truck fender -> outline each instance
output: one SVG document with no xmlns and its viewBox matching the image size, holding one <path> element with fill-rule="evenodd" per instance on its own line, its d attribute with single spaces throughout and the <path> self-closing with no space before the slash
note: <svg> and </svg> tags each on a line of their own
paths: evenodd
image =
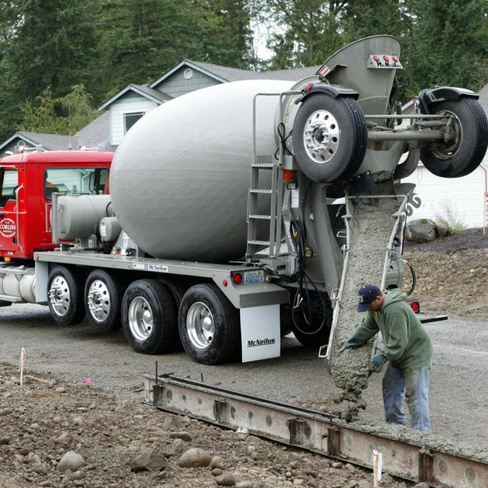
<svg viewBox="0 0 488 488">
<path fill-rule="evenodd" d="M 480 95 L 468 89 L 456 87 L 439 87 L 432 89 L 425 89 L 421 91 L 418 97 L 421 112 L 426 114 L 430 113 L 430 109 L 434 104 L 446 101 L 456 101 L 463 97 L 468 97 L 478 99 Z"/>
<path fill-rule="evenodd" d="M 323 93 L 332 97 L 333 98 L 337 98 L 342 96 L 346 96 L 351 97 L 357 100 L 359 96 L 358 92 L 350 88 L 339 85 L 332 85 L 322 82 L 317 82 L 315 83 L 308 83 L 301 89 L 301 93 L 295 101 L 295 104 L 298 104 L 302 102 L 308 97 L 313 94 L 319 93 Z"/>
</svg>

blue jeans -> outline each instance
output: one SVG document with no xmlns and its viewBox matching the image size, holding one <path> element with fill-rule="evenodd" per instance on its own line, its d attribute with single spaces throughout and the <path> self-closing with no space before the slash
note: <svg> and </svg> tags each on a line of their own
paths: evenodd
<svg viewBox="0 0 488 488">
<path fill-rule="evenodd" d="M 383 397 L 385 412 L 386 422 L 406 425 L 406 421 L 403 408 L 403 402 L 404 394 L 408 406 L 412 428 L 418 430 L 431 433 L 429 406 L 429 380 L 431 367 L 431 363 L 420 368 L 406 373 L 388 364 L 383 380 Z"/>
</svg>

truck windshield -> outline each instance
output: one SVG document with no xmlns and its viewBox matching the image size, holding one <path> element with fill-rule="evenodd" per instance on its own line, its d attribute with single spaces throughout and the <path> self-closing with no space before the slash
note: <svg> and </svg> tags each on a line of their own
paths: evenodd
<svg viewBox="0 0 488 488">
<path fill-rule="evenodd" d="M 0 168 L 1 193 L 0 194 L 0 207 L 4 207 L 7 201 L 16 199 L 15 191 L 18 185 L 18 174 L 17 170 L 12 169 Z"/>
<path fill-rule="evenodd" d="M 52 193 L 71 194 L 94 194 L 103 193 L 108 179 L 108 168 L 52 168 L 45 171 L 45 179 L 44 189 L 46 199 L 51 199 Z"/>
</svg>

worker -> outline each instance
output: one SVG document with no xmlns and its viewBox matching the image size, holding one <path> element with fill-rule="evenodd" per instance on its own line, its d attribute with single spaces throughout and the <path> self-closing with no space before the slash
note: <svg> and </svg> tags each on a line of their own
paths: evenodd
<svg viewBox="0 0 488 488">
<path fill-rule="evenodd" d="M 379 372 L 387 361 L 388 363 L 382 385 L 386 422 L 390 423 L 406 425 L 403 403 L 404 395 L 410 412 L 411 428 L 429 433 L 431 432 L 429 408 L 429 382 L 433 349 L 431 340 L 419 319 L 405 300 L 407 296 L 398 289 L 382 292 L 375 284 L 365 284 L 358 291 L 359 302 L 357 308 L 358 312 L 368 312 L 352 335 L 345 341 L 340 350 L 358 347 L 365 344 L 380 331 L 383 339 L 384 349 L 376 352 L 372 360 L 372 370 Z"/>
</svg>

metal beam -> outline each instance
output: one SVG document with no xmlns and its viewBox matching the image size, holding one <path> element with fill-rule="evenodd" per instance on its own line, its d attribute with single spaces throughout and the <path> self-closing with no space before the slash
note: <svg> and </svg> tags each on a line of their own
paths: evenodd
<svg viewBox="0 0 488 488">
<path fill-rule="evenodd" d="M 488 484 L 488 463 L 442 451 L 427 445 L 422 445 L 366 431 L 359 426 L 348 424 L 337 417 L 320 411 L 302 408 L 188 380 L 169 376 L 159 376 L 145 376 L 145 401 L 161 410 L 188 416 L 229 429 L 245 429 L 252 434 L 371 469 L 373 468 L 373 450 L 383 454 L 383 469 L 393 476 L 416 482 L 424 481 L 433 485 L 443 484 L 455 488 L 486 488 Z"/>
</svg>

